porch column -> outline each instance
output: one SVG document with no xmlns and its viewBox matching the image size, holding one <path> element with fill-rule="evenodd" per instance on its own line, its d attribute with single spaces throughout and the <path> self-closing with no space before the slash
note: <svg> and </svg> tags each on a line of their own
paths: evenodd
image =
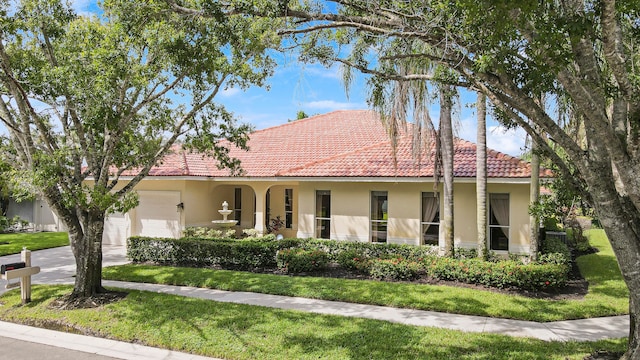
<svg viewBox="0 0 640 360">
<path fill-rule="evenodd" d="M 264 184 L 265 185 L 259 184 L 261 185 L 251 185 L 256 197 L 255 218 L 255 229 L 259 231 L 264 234 L 265 232 L 265 227 L 266 205 L 265 207 L 266 199 L 266 193 L 270 185 Z"/>
</svg>

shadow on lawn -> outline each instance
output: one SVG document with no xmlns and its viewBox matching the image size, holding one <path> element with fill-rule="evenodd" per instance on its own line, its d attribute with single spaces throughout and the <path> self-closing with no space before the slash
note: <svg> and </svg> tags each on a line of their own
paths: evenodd
<svg viewBox="0 0 640 360">
<path fill-rule="evenodd" d="M 599 349 L 622 350 L 623 341 L 612 341 L 596 343 L 548 343 L 542 341 L 487 334 L 470 334 L 447 330 L 406 326 L 380 321 L 311 314 L 243 305 L 217 303 L 158 294 L 141 293 L 133 291 L 125 307 L 113 314 L 115 320 L 125 324 L 143 342 L 152 344 L 167 343 L 173 349 L 232 359 L 295 359 L 466 359 L 538 359 L 563 358 L 576 355 L 580 358 Z"/>
<path fill-rule="evenodd" d="M 466 333 L 441 329 L 408 326 L 381 321 L 312 314 L 253 306 L 214 302 L 165 294 L 139 291 L 131 291 L 125 299 L 96 309 L 83 309 L 64 311 L 45 310 L 44 303 L 71 290 L 71 286 L 37 286 L 34 290 L 34 302 L 25 307 L 17 306 L 4 309 L 5 316 L 11 317 L 14 311 L 24 319 L 59 318 L 70 328 L 96 335 L 209 356 L 233 359 L 470 359 L 542 359 L 571 357 L 580 358 L 597 350 L 622 351 L 625 346 L 625 340 L 614 340 L 595 343 L 558 343 L 489 334 Z M 12 294 L 11 301 L 19 301 L 19 295 Z M 50 311 L 56 315 L 46 316 L 46 311 Z"/>
</svg>

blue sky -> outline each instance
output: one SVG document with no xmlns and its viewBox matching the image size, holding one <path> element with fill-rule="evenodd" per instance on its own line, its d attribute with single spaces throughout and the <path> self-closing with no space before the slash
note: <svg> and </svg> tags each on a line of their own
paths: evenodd
<svg viewBox="0 0 640 360">
<path fill-rule="evenodd" d="M 340 68 L 336 66 L 328 69 L 316 64 L 298 64 L 293 56 L 280 55 L 277 68 L 273 77 L 268 80 L 269 89 L 253 87 L 245 91 L 236 88 L 226 89 L 216 100 L 233 112 L 240 121 L 252 124 L 257 130 L 285 123 L 290 119 L 295 119 L 297 112 L 301 110 L 310 115 L 321 114 L 336 110 L 347 109 L 367 109 L 366 79 L 362 74 L 356 77 L 347 97 L 341 78 Z M 518 157 L 523 151 L 526 135 L 521 129 L 505 131 L 493 119 L 488 118 L 488 147 Z M 464 91 L 460 97 L 460 103 L 456 135 L 464 139 L 475 142 L 476 136 L 476 122 L 474 109 L 467 104 L 475 104 L 475 95 Z M 71 2 L 79 14 L 88 14 L 99 11 L 95 0 L 78 0 Z M 438 108 L 436 103 L 431 110 L 432 119 L 438 120 Z"/>
<path fill-rule="evenodd" d="M 298 64 L 295 60 L 283 57 L 274 75 L 268 82 L 270 89 L 252 88 L 245 91 L 234 88 L 224 91 L 217 100 L 237 115 L 240 120 L 254 125 L 257 130 L 285 123 L 290 119 L 295 119 L 297 111 L 301 110 L 310 115 L 321 114 L 336 110 L 347 109 L 368 109 L 366 79 L 364 75 L 357 76 L 347 97 L 342 81 L 340 68 L 336 66 L 328 69 L 316 64 Z M 525 140 L 525 132 L 520 129 L 506 131 L 492 119 L 488 117 L 487 141 L 490 148 L 515 156 L 519 155 L 523 152 Z M 476 114 L 473 106 L 476 100 L 475 94 L 462 90 L 458 107 L 456 135 L 472 142 L 476 142 Z M 438 122 L 438 105 L 434 104 L 430 110 L 433 121 Z"/>
</svg>

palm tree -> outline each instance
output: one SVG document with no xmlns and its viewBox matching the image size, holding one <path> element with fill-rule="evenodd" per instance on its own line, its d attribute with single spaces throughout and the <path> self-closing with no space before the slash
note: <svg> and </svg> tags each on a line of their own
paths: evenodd
<svg viewBox="0 0 640 360">
<path fill-rule="evenodd" d="M 453 173 L 454 151 L 452 121 L 452 108 L 455 91 L 454 86 L 441 84 L 439 85 L 440 107 L 440 123 L 439 138 L 442 150 L 442 166 L 444 183 L 443 186 L 443 218 L 444 248 L 444 256 L 449 257 L 454 257 L 454 209 L 453 186 Z"/>
<path fill-rule="evenodd" d="M 487 254 L 487 157 L 486 134 L 486 97 L 483 93 L 478 92 L 477 102 L 476 106 L 477 110 L 477 136 L 476 159 L 476 185 L 477 207 L 477 256 L 482 259 L 486 259 Z"/>
</svg>

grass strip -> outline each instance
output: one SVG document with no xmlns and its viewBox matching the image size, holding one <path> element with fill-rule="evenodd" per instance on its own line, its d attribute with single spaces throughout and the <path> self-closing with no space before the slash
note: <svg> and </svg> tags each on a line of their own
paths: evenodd
<svg viewBox="0 0 640 360">
<path fill-rule="evenodd" d="M 12 233 L 0 234 L 0 256 L 15 254 L 20 253 L 24 247 L 32 251 L 58 247 L 69 245 L 69 240 L 67 232 L 40 232 L 38 233 Z"/>
<path fill-rule="evenodd" d="M 46 307 L 51 301 L 71 291 L 71 286 L 34 286 L 32 297 L 34 302 L 21 307 L 19 291 L 11 291 L 0 297 L 0 316 L 2 320 L 53 328 L 63 328 L 114 339 L 225 359 L 452 359 L 581 359 L 598 350 L 621 352 L 626 348 L 626 339 L 621 339 L 592 342 L 552 342 L 490 334 L 468 333 L 450 330 L 409 326 L 374 320 L 315 314 L 209 301 L 172 295 L 138 291 L 132 291 L 121 301 L 93 309 L 53 310 Z"/>
<path fill-rule="evenodd" d="M 628 294 L 603 230 L 593 230 L 586 233 L 594 242 L 601 252 L 580 258 L 579 265 L 588 282 L 593 285 L 584 300 L 545 300 L 459 287 L 389 282 L 312 277 L 287 276 L 220 270 L 142 265 L 127 265 L 104 268 L 103 275 L 104 279 L 198 287 L 234 291 L 242 291 L 358 303 L 473 315 L 544 322 L 628 314 Z"/>
</svg>

